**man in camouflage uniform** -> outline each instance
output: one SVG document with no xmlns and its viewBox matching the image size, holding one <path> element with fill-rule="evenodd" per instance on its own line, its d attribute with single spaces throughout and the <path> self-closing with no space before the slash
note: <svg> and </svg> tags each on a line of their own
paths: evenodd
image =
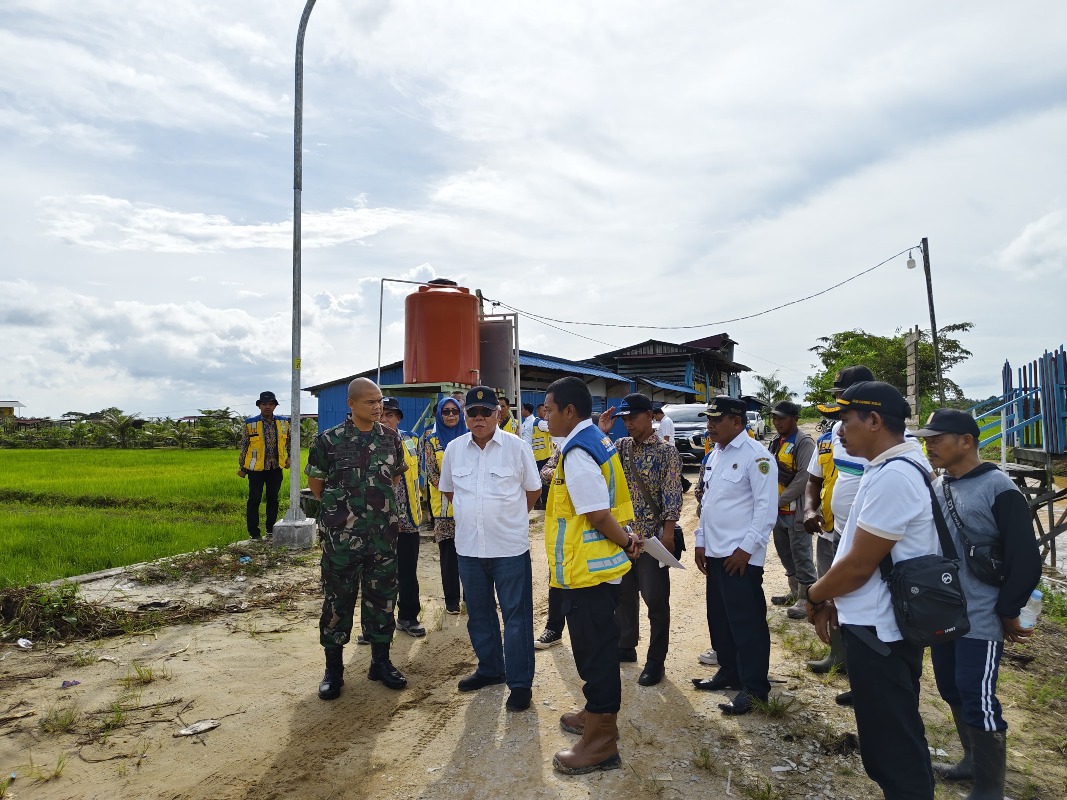
<svg viewBox="0 0 1067 800">
<path fill-rule="evenodd" d="M 319 688 L 319 697 L 325 701 L 338 697 L 343 683 L 343 646 L 350 640 L 357 593 L 362 592 L 361 618 L 364 636 L 372 645 L 372 661 L 367 677 L 395 690 L 406 686 L 406 678 L 390 663 L 389 651 L 395 629 L 394 607 L 398 593 L 396 552 L 399 522 L 395 488 L 407 468 L 400 435 L 380 423 L 384 400 L 378 387 L 370 379 L 358 378 L 349 385 L 347 403 L 351 411 L 347 420 L 319 435 L 309 453 L 307 471 L 309 488 L 321 501 L 318 529 L 322 549 L 321 572 L 324 600 L 320 624 L 320 641 L 325 650 L 326 670 Z"/>
</svg>

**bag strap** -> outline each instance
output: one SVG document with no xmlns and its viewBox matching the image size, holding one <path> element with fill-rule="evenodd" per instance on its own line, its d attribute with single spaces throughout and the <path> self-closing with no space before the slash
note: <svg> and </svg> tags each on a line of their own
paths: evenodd
<svg viewBox="0 0 1067 800">
<path fill-rule="evenodd" d="M 626 464 L 629 468 L 630 473 L 634 475 L 638 484 L 641 493 L 646 502 L 657 512 L 657 520 L 662 524 L 661 518 L 663 513 L 663 509 L 662 504 L 658 503 L 652 496 L 633 460 L 633 445 L 627 450 L 626 460 Z M 653 436 L 657 435 L 654 432 Z M 633 440 L 634 444 L 637 443 Z"/>
<path fill-rule="evenodd" d="M 950 490 L 947 482 L 943 479 L 942 486 L 943 494 L 951 517 L 963 540 L 965 545 L 969 548 L 971 544 L 967 536 L 963 522 L 956 508 L 954 501 L 953 494 Z"/>
<path fill-rule="evenodd" d="M 929 476 L 922 466 L 908 458 L 902 456 L 886 459 L 883 465 L 896 461 L 903 462 L 909 464 L 919 471 L 927 487 L 930 498 L 935 525 L 943 555 L 954 561 L 958 561 L 959 557 L 948 530 L 948 526 L 935 495 Z M 883 580 L 888 581 L 892 572 L 893 564 L 890 554 L 887 554 L 880 564 L 880 569 Z"/>
</svg>

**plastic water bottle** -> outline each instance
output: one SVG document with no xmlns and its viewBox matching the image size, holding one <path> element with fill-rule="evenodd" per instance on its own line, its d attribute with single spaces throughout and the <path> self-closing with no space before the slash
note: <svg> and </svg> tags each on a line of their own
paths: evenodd
<svg viewBox="0 0 1067 800">
<path fill-rule="evenodd" d="M 1024 607 L 1020 610 L 1019 623 L 1022 628 L 1033 629 L 1043 606 L 1043 593 L 1039 590 L 1035 589 Z"/>
</svg>

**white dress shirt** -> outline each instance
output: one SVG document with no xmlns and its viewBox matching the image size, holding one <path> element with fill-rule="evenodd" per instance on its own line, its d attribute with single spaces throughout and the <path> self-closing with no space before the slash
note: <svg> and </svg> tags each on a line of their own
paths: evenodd
<svg viewBox="0 0 1067 800">
<path fill-rule="evenodd" d="M 531 414 L 522 420 L 520 428 L 520 435 L 523 441 L 527 443 L 532 449 L 533 443 L 532 437 L 535 424 L 537 423 L 538 419 L 535 415 Z"/>
<path fill-rule="evenodd" d="M 443 458 L 439 488 L 443 492 L 454 492 L 453 507 L 456 527 L 455 542 L 457 554 L 470 557 L 485 558 L 513 557 L 529 551 L 529 524 L 527 491 L 541 491 L 542 483 L 531 449 L 521 438 L 495 427 L 493 436 L 482 449 L 468 432 L 447 445 Z"/>
<path fill-rule="evenodd" d="M 707 557 L 725 558 L 731 556 L 737 547 L 750 554 L 749 564 L 763 567 L 770 534 L 777 519 L 778 475 L 776 462 L 765 447 L 753 439 L 743 430 L 725 447 L 717 445 L 710 455 L 701 477 L 704 484 L 699 526 L 695 538 L 695 546 L 704 548 Z"/>
</svg>

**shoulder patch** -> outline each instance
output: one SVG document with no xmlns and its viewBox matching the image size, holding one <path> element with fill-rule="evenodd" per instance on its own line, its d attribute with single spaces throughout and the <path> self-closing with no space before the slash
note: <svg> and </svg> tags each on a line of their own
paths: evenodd
<svg viewBox="0 0 1067 800">
<path fill-rule="evenodd" d="M 768 461 L 764 459 L 761 459 L 758 464 L 758 469 L 761 474 L 766 475 L 770 472 L 770 466 Z"/>
<path fill-rule="evenodd" d="M 769 462 L 771 458 L 767 457 L 759 457 L 754 460 L 758 463 L 761 462 Z"/>
</svg>

